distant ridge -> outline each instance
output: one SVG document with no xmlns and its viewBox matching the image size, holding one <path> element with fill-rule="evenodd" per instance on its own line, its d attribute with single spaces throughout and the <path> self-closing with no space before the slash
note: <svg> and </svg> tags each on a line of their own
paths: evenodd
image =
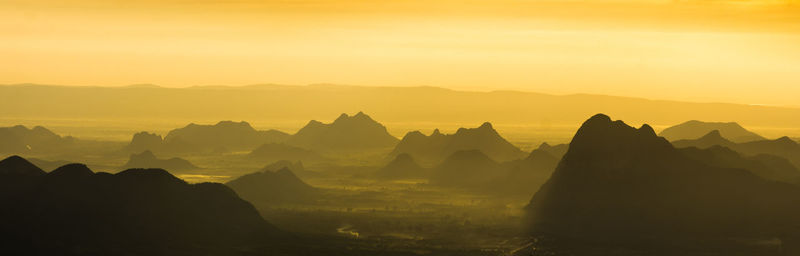
<svg viewBox="0 0 800 256">
<path fill-rule="evenodd" d="M 488 156 L 494 161 L 508 161 L 523 158 L 526 154 L 503 138 L 493 127 L 490 122 L 486 122 L 476 128 L 460 128 L 453 134 L 441 134 L 437 128 L 431 135 L 427 136 L 418 131 L 408 132 L 389 155 L 392 158 L 403 153 L 411 155 L 413 158 L 427 164 L 437 164 L 449 156 L 459 151 L 477 150 Z"/>
<path fill-rule="evenodd" d="M 371 117 L 361 112 L 351 116 L 343 113 L 335 120 L 329 124 L 325 124 L 315 120 L 311 121 L 296 133 L 289 137 L 286 143 L 290 145 L 320 152 L 360 152 L 385 149 L 393 147 L 397 143 L 398 139 L 390 135 L 387 131 L 386 127 L 372 119 Z"/>
<path fill-rule="evenodd" d="M 728 138 L 732 141 L 740 143 L 760 140 L 764 140 L 765 138 L 744 128 L 737 123 L 733 122 L 729 122 L 725 123 L 721 122 L 705 122 L 694 120 L 692 120 L 664 129 L 659 135 L 671 141 L 690 139 L 697 138 L 715 130 L 723 137 Z"/>
<path fill-rule="evenodd" d="M 176 171 L 194 170 L 201 169 L 184 159 L 176 157 L 165 159 L 158 159 L 150 150 L 146 150 L 138 154 L 131 154 L 127 163 L 121 167 L 124 169 L 141 168 L 158 168 Z"/>
<path fill-rule="evenodd" d="M 72 137 L 63 137 L 56 134 L 44 127 L 40 126 L 36 126 L 30 129 L 22 125 L 18 125 L 10 127 L 0 127 L 0 153 L 7 153 L 16 154 L 32 152 L 52 151 L 66 148 L 74 143 L 75 139 Z"/>
<path fill-rule="evenodd" d="M 800 143 L 797 142 L 785 136 L 774 140 L 762 140 L 739 143 L 735 143 L 721 137 L 720 133 L 716 131 L 712 131 L 707 134 L 697 139 L 689 140 L 681 140 L 673 142 L 674 146 L 680 148 L 690 147 L 707 148 L 718 145 L 732 149 L 742 154 L 750 156 L 754 156 L 766 154 L 781 157 L 788 160 L 797 167 L 800 168 Z"/>
<path fill-rule="evenodd" d="M 213 125 L 200 125 L 192 123 L 182 128 L 172 130 L 162 139 L 160 135 L 147 132 L 140 132 L 135 134 L 126 149 L 130 152 L 140 152 L 146 150 L 154 151 L 158 153 L 163 152 L 174 154 L 224 152 L 250 150 L 265 143 L 277 143 L 285 141 L 290 135 L 276 130 L 256 131 L 248 122 L 221 121 Z"/>
</svg>

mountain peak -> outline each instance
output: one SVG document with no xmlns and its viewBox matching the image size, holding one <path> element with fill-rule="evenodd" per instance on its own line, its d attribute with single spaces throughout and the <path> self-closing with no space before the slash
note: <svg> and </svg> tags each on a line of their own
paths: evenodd
<svg viewBox="0 0 800 256">
<path fill-rule="evenodd" d="M 703 139 L 724 139 L 721 134 L 719 130 L 712 130 L 712 131 L 700 138 Z"/>
<path fill-rule="evenodd" d="M 41 169 L 27 160 L 17 155 L 13 155 L 9 157 L 0 161 L 0 174 L 12 174 L 25 175 L 36 176 L 43 175 L 46 173 Z"/>
<path fill-rule="evenodd" d="M 493 129 L 493 127 L 491 123 L 489 122 L 485 122 L 478 128 L 483 129 Z"/>
<path fill-rule="evenodd" d="M 431 136 L 436 136 L 443 135 L 437 127 L 432 133 Z"/>
<path fill-rule="evenodd" d="M 73 164 L 68 164 L 60 167 L 48 173 L 48 176 L 57 177 L 76 178 L 87 177 L 91 176 L 95 173 L 84 164 L 72 163 Z"/>
</svg>

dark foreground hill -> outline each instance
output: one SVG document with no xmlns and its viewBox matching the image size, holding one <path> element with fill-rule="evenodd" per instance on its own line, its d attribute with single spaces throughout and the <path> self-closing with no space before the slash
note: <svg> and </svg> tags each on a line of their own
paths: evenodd
<svg viewBox="0 0 800 256">
<path fill-rule="evenodd" d="M 393 158 L 401 154 L 409 154 L 416 160 L 426 164 L 437 164 L 459 151 L 477 150 L 488 156 L 491 160 L 500 162 L 520 159 L 525 157 L 525 153 L 506 140 L 494 129 L 490 123 L 487 122 L 476 128 L 460 128 L 453 134 L 441 134 L 437 128 L 431 135 L 427 136 L 418 131 L 411 132 L 407 133 L 390 154 L 389 157 Z"/>
<path fill-rule="evenodd" d="M 784 183 L 765 180 L 743 169 L 714 167 L 686 156 L 674 148 L 666 139 L 657 136 L 648 124 L 637 129 L 603 115 L 596 115 L 585 122 L 576 133 L 567 152 L 551 177 L 534 196 L 526 208 L 529 227 L 534 234 L 606 244 L 630 244 L 675 247 L 694 241 L 702 247 L 707 240 L 741 241 L 752 243 L 778 238 L 778 243 L 788 250 L 794 243 L 800 224 L 800 187 Z"/>
<path fill-rule="evenodd" d="M 244 175 L 226 183 L 226 185 L 230 187 L 243 198 L 257 205 L 271 205 L 277 203 L 302 203 L 311 201 L 315 199 L 319 192 L 317 189 L 307 184 L 297 177 L 288 166 L 282 166 L 280 162 L 266 167 L 260 171 Z M 280 169 L 272 169 L 269 167 L 277 167 L 280 166 Z"/>
<path fill-rule="evenodd" d="M 214 183 L 188 184 L 161 169 L 131 169 L 115 174 L 95 173 L 82 164 L 71 164 L 60 167 L 47 174 L 20 157 L 10 157 L 0 163 L 0 187 L 4 192 L 0 200 L 3 209 L 0 213 L 0 253 L 4 255 L 186 255 L 231 254 L 242 246 L 267 243 L 280 232 L 262 218 L 252 205 L 238 197 L 232 190 L 221 184 Z"/>
<path fill-rule="evenodd" d="M 733 122 L 707 122 L 692 120 L 665 129 L 658 134 L 670 141 L 672 141 L 697 138 L 715 130 L 719 131 L 721 135 L 735 142 L 746 142 L 760 140 L 764 140 L 765 138 L 757 134 L 746 129 L 737 123 Z"/>
</svg>

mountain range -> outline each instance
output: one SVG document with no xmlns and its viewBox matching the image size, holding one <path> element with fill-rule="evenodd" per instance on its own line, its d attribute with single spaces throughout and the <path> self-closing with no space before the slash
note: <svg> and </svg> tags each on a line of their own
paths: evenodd
<svg viewBox="0 0 800 256">
<path fill-rule="evenodd" d="M 783 137 L 773 140 L 762 140 L 739 143 L 733 142 L 723 137 L 720 132 L 715 130 L 697 139 L 683 140 L 671 142 L 674 146 L 680 148 L 689 147 L 708 148 L 714 146 L 721 146 L 729 148 L 742 154 L 750 156 L 771 155 L 781 157 L 788 160 L 797 167 L 800 168 L 800 144 L 797 142 L 787 137 Z"/>
<path fill-rule="evenodd" d="M 421 163 L 427 165 L 438 164 L 455 153 L 461 151 L 476 150 L 487 156 L 493 161 L 507 161 L 524 158 L 526 154 L 506 140 L 494 129 L 490 123 L 486 122 L 476 128 L 460 128 L 453 134 L 441 134 L 437 128 L 431 135 L 427 136 L 418 131 L 408 132 L 389 155 L 390 159 L 402 154 L 408 154 Z"/>
<path fill-rule="evenodd" d="M 141 152 L 145 150 L 150 150 L 155 152 L 184 153 L 201 153 L 218 152 L 249 151 L 265 143 L 277 143 L 282 142 L 289 138 L 289 134 L 280 131 L 274 130 L 259 131 L 254 129 L 249 123 L 243 122 L 221 121 L 213 125 L 201 125 L 192 123 L 182 128 L 171 130 L 162 140 L 160 135 L 146 132 L 142 132 L 135 134 L 126 149 L 132 152 Z"/>
<path fill-rule="evenodd" d="M 388 149 L 396 145 L 398 139 L 389 134 L 385 126 L 377 122 L 363 112 L 359 112 L 351 117 L 344 112 L 335 120 L 329 124 L 325 124 L 316 120 L 312 120 L 296 133 L 292 135 L 287 139 L 286 144 L 318 152 L 329 153 L 357 153 Z"/>
<path fill-rule="evenodd" d="M 18 125 L 10 127 L 0 127 L 0 153 L 13 154 L 20 154 L 47 151 L 54 151 L 62 149 L 73 144 L 75 140 L 73 137 L 62 137 L 41 126 L 36 126 L 30 129 L 22 125 Z"/>
<path fill-rule="evenodd" d="M 766 180 L 745 169 L 713 166 L 697 160 L 676 149 L 663 137 L 658 137 L 648 124 L 636 129 L 620 121 L 613 121 L 606 115 L 598 114 L 584 122 L 571 141 L 569 149 L 550 178 L 533 197 L 526 209 L 526 222 L 533 234 L 540 234 L 598 244 L 630 244 L 680 247 L 684 244 L 704 244 L 700 241 L 742 239 L 755 242 L 767 239 L 796 237 L 800 211 L 800 187 L 786 183 Z"/>
<path fill-rule="evenodd" d="M 715 130 L 719 132 L 723 137 L 728 138 L 732 141 L 740 143 L 761 140 L 765 140 L 765 138 L 757 134 L 746 129 L 737 123 L 733 122 L 706 122 L 695 120 L 691 120 L 677 125 L 666 128 L 659 133 L 659 136 L 663 137 L 670 141 L 673 141 L 698 138 Z"/>
</svg>

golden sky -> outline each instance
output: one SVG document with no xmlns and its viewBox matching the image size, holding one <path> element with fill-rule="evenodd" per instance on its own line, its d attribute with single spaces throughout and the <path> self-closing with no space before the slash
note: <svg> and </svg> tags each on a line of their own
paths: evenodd
<svg viewBox="0 0 800 256">
<path fill-rule="evenodd" d="M 798 106 L 800 97 L 800 0 L 768 1 L 616 1 L 612 0 L 536 1 L 505 0 L 483 1 L 390 0 L 298 1 L 213 0 L 195 1 L 0 0 L 0 84 L 30 83 L 115 86 L 144 83 L 173 87 L 200 85 L 241 85 L 263 83 L 298 84 L 322 83 L 406 86 L 428 85 L 459 89 L 482 90 L 510 89 L 560 94 L 592 93 L 664 99 Z"/>
</svg>

